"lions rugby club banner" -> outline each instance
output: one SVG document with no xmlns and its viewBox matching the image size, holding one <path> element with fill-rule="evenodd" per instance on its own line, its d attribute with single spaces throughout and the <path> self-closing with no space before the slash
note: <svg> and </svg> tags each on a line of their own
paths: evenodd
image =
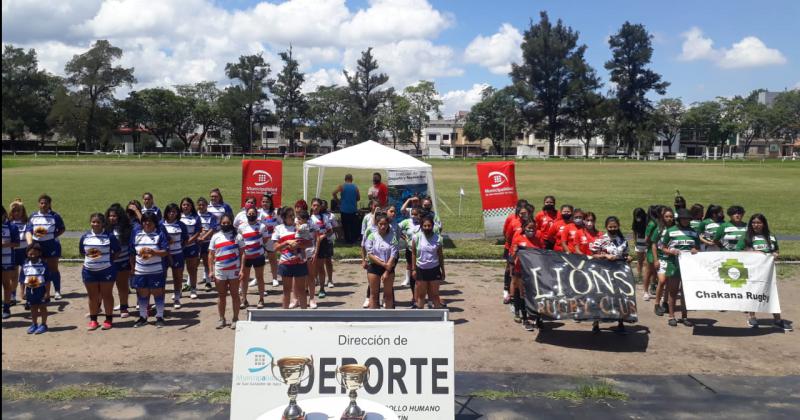
<svg viewBox="0 0 800 420">
<path fill-rule="evenodd" d="M 775 266 L 772 256 L 758 252 L 706 252 L 693 255 L 689 253 L 681 253 L 679 262 L 684 292 L 688 310 L 725 310 L 770 313 L 780 313 L 780 308 L 776 280 Z"/>
<path fill-rule="evenodd" d="M 369 369 L 369 375 L 363 387 L 358 390 L 358 401 L 369 400 L 383 405 L 394 411 L 399 419 L 454 419 L 454 337 L 453 322 L 241 322 L 237 324 L 232 382 L 231 419 L 256 419 L 265 413 L 288 404 L 288 386 L 281 381 L 277 366 L 273 376 L 271 364 L 285 357 L 307 357 L 312 359 L 313 372 L 306 370 L 308 378 L 299 383 L 297 403 L 303 409 L 303 400 L 329 398 L 344 411 L 348 403 L 347 391 L 337 383 L 336 372 L 339 366 L 346 364 L 363 364 Z"/>
<path fill-rule="evenodd" d="M 271 193 L 273 198 L 273 203 L 276 208 L 280 207 L 281 203 L 282 181 L 282 161 L 278 160 L 242 160 L 242 177 L 241 206 L 244 206 L 245 199 L 249 196 L 255 196 L 260 206 L 260 197 L 266 193 Z"/>
<path fill-rule="evenodd" d="M 498 162 L 480 163 L 476 165 L 479 185 L 482 202 L 485 236 L 501 236 L 504 223 L 507 216 L 515 211 L 517 196 L 514 167 L 514 162 L 504 161 Z"/>
<path fill-rule="evenodd" d="M 526 249 L 518 252 L 522 268 L 527 306 L 534 310 L 546 319 L 617 320 L 621 318 L 627 322 L 636 322 L 638 318 L 633 274 L 626 261 L 611 261 L 603 259 L 591 259 L 585 256 L 574 254 L 566 254 L 548 250 Z"/>
<path fill-rule="evenodd" d="M 405 219 L 406 215 L 401 213 L 400 210 L 404 202 L 409 198 L 414 196 L 423 197 L 428 195 L 427 173 L 420 171 L 396 170 L 387 170 L 388 204 L 396 208 L 397 214 L 394 221 L 399 222 Z"/>
</svg>

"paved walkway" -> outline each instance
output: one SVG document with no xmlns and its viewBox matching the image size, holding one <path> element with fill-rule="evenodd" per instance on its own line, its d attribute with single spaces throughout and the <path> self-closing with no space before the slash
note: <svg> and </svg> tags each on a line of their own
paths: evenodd
<svg viewBox="0 0 800 420">
<path fill-rule="evenodd" d="M 530 397 L 493 400 L 468 396 L 478 391 L 506 391 L 538 393 L 575 388 L 589 378 L 534 374 L 482 373 L 456 373 L 456 420 L 485 419 L 521 419 L 540 418 L 555 419 L 594 418 L 606 419 L 629 418 L 685 418 L 722 419 L 747 418 L 800 419 L 800 377 L 716 376 L 690 375 L 682 376 L 623 376 L 603 377 L 617 390 L 629 394 L 629 401 L 586 401 L 582 403 L 538 397 Z M 63 386 L 102 383 L 117 387 L 131 388 L 141 395 L 123 400 L 79 400 L 49 403 L 31 403 L 27 401 L 2 401 L 3 419 L 61 418 L 102 419 L 167 418 L 180 419 L 208 418 L 225 419 L 229 417 L 229 405 L 195 400 L 181 401 L 178 396 L 198 391 L 230 388 L 230 374 L 212 373 L 171 374 L 133 373 L 26 373 L 2 371 L 2 387 L 25 384 L 41 391 Z"/>
</svg>

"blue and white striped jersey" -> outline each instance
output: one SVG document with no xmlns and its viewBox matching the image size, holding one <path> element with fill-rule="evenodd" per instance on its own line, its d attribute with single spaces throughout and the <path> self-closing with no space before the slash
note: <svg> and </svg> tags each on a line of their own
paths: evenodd
<svg viewBox="0 0 800 420">
<path fill-rule="evenodd" d="M 201 225 L 201 230 L 204 231 L 210 230 L 215 231 L 219 230 L 219 219 L 213 214 L 209 212 L 204 213 L 198 213 Z M 207 244 L 210 242 L 210 236 L 209 239 L 203 242 Z"/>
<path fill-rule="evenodd" d="M 91 271 L 100 271 L 111 267 L 112 263 L 112 255 L 120 251 L 120 245 L 114 234 L 104 231 L 99 234 L 97 234 L 90 230 L 82 235 L 79 241 L 79 253 L 84 256 L 83 267 Z"/>
<path fill-rule="evenodd" d="M 152 250 L 168 250 L 168 243 L 167 236 L 162 229 L 157 228 L 152 232 L 148 233 L 141 229 L 135 230 L 132 234 L 129 249 L 135 252 L 135 257 L 134 275 L 160 274 L 164 272 L 163 257 L 152 254 Z"/>
<path fill-rule="evenodd" d="M 161 209 L 159 208 L 155 205 L 151 206 L 153 207 L 147 208 L 144 207 L 140 210 L 142 215 L 150 213 L 154 214 L 157 216 L 159 220 L 163 220 L 163 215 Z"/>
<path fill-rule="evenodd" d="M 51 210 L 47 213 L 36 212 L 31 215 L 26 226 L 26 232 L 31 232 L 34 241 L 47 241 L 56 239 L 56 232 L 65 230 L 65 226 L 63 220 L 59 214 Z"/>
<path fill-rule="evenodd" d="M 48 273 L 47 266 L 41 257 L 38 262 L 33 262 L 30 260 L 26 260 L 22 266 L 20 272 L 19 282 L 25 285 L 25 287 L 34 289 L 45 286 L 47 282 Z"/>
<path fill-rule="evenodd" d="M 14 224 L 8 221 L 2 222 L 2 241 L 3 245 L 10 244 L 15 244 L 15 247 L 2 247 L 2 264 L 3 268 L 12 266 L 14 263 L 14 249 L 20 245 L 20 240 L 17 228 Z"/>
<path fill-rule="evenodd" d="M 177 255 L 182 254 L 183 247 L 185 242 L 188 238 L 186 226 L 179 220 L 171 223 L 162 220 L 161 224 L 162 228 L 166 233 L 168 237 L 169 250 L 171 255 Z"/>
<path fill-rule="evenodd" d="M 227 213 L 233 215 L 232 208 L 228 204 L 223 202 L 219 204 L 209 203 L 207 207 L 209 213 L 213 214 L 217 219 L 218 221 L 221 220 L 222 216 Z"/>
</svg>

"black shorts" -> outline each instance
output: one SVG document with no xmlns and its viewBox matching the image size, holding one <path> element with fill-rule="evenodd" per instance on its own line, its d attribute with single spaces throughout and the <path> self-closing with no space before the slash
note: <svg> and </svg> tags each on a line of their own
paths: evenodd
<svg viewBox="0 0 800 420">
<path fill-rule="evenodd" d="M 410 264 L 412 260 L 412 253 L 410 249 L 408 248 L 406 248 L 405 252 L 405 256 L 406 262 Z"/>
<path fill-rule="evenodd" d="M 416 267 L 416 281 L 437 281 L 442 280 L 441 271 L 441 266 L 437 266 L 429 269 L 423 269 L 419 267 Z"/>
<path fill-rule="evenodd" d="M 266 264 L 265 258 L 263 255 L 259 256 L 259 257 L 251 259 L 245 259 L 243 264 L 247 267 L 262 267 Z"/>
<path fill-rule="evenodd" d="M 327 239 L 323 239 L 319 245 L 319 248 L 317 254 L 317 258 L 327 259 L 332 258 L 333 254 L 333 243 Z"/>
<path fill-rule="evenodd" d="M 380 276 L 381 276 L 386 272 L 385 268 L 376 264 L 374 264 L 370 263 L 367 268 L 367 272 L 370 274 L 374 274 Z M 393 266 L 390 272 L 394 275 L 394 268 Z"/>
</svg>

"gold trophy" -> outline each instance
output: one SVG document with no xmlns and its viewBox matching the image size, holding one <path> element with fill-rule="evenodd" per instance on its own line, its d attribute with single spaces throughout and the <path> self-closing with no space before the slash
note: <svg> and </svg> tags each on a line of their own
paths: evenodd
<svg viewBox="0 0 800 420">
<path fill-rule="evenodd" d="M 365 365 L 351 364 L 340 366 L 337 372 L 337 380 L 339 384 L 349 391 L 350 403 L 342 415 L 340 420 L 364 420 L 367 413 L 356 404 L 357 392 L 369 378 L 369 370 Z"/>
<path fill-rule="evenodd" d="M 305 412 L 297 405 L 296 400 L 298 393 L 298 384 L 313 375 L 313 358 L 295 356 L 280 358 L 277 362 L 271 361 L 271 371 L 274 377 L 278 378 L 274 370 L 275 366 L 279 367 L 280 381 L 290 386 L 287 394 L 289 398 L 289 404 L 284 411 L 282 416 L 282 420 L 305 420 Z M 309 374 L 304 376 L 307 365 L 309 368 Z"/>
</svg>

